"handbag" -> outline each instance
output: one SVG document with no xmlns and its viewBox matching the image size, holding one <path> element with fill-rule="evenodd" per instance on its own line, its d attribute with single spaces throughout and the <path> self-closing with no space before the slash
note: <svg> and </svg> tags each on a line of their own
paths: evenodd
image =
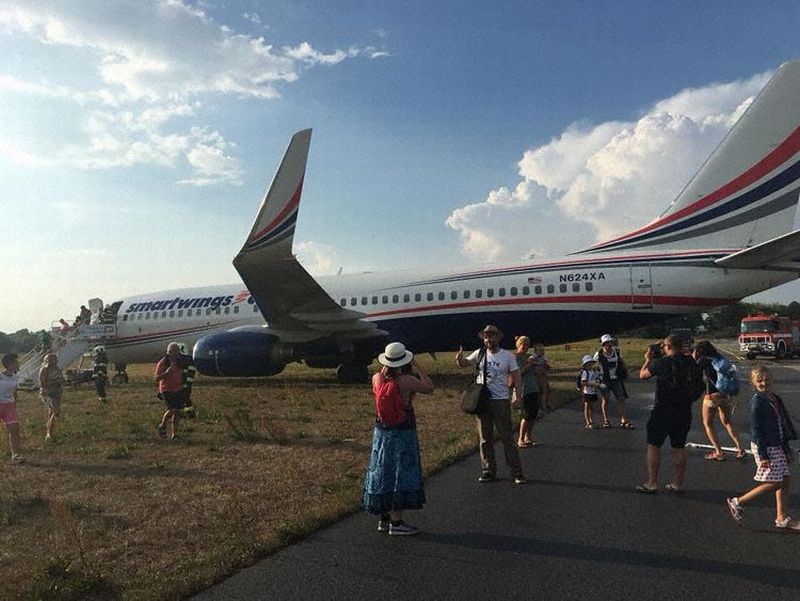
<svg viewBox="0 0 800 601">
<path fill-rule="evenodd" d="M 465 414 L 475 415 L 479 414 L 485 409 L 485 405 L 489 398 L 489 393 L 485 384 L 475 380 L 467 386 L 462 395 L 461 404 L 461 409 Z M 483 376 L 482 380 L 486 382 L 486 362 L 484 359 Z M 481 359 L 485 357 L 485 350 L 478 358 L 478 364 L 480 364 Z"/>
</svg>

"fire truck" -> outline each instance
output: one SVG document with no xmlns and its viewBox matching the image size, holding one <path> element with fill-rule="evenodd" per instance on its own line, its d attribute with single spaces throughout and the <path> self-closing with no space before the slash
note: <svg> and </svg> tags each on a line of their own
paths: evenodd
<svg viewBox="0 0 800 601">
<path fill-rule="evenodd" d="M 774 356 L 777 360 L 793 355 L 800 355 L 800 328 L 798 322 L 787 317 L 775 314 L 769 315 L 761 313 L 744 317 L 741 322 L 740 334 L 738 338 L 740 351 L 746 354 L 747 359 L 753 360 L 759 355 Z"/>
</svg>

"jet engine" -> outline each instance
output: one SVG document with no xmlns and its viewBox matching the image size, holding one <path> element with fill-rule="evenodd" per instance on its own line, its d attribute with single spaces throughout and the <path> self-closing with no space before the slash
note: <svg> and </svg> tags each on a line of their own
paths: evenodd
<svg viewBox="0 0 800 601">
<path fill-rule="evenodd" d="M 193 357 L 196 367 L 201 374 L 211 376 L 236 377 L 254 377 L 275 375 L 283 371 L 287 363 L 293 360 L 291 349 L 280 343 L 276 337 L 264 332 L 250 331 L 230 331 L 201 337 L 194 346 Z"/>
</svg>

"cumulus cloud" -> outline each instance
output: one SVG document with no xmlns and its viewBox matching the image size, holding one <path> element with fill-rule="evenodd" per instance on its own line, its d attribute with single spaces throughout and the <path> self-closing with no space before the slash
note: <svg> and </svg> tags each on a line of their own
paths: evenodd
<svg viewBox="0 0 800 601">
<path fill-rule="evenodd" d="M 27 81 L 0 72 L 0 91 L 74 103 L 86 108 L 85 132 L 88 138 L 82 149 L 73 145 L 64 152 L 54 151 L 50 161 L 69 159 L 77 167 L 97 169 L 124 166 L 145 162 L 175 166 L 179 161 L 195 173 L 181 182 L 200 185 L 219 182 L 236 183 L 242 173 L 237 159 L 229 154 L 233 145 L 223 140 L 210 143 L 195 140 L 197 133 L 174 131 L 174 117 L 198 117 L 195 110 L 198 99 L 207 95 L 226 95 L 263 100 L 279 98 L 281 87 L 297 80 L 311 67 L 334 65 L 355 56 L 375 58 L 385 51 L 371 47 L 322 51 L 303 41 L 293 47 L 275 48 L 265 38 L 235 32 L 229 25 L 215 23 L 200 3 L 192 4 L 185 0 L 83 0 L 79 2 L 54 2 L 50 0 L 10 0 L 0 5 L 0 34 L 25 35 L 41 43 L 41 48 L 60 48 L 85 62 L 90 89 L 78 89 L 74 83 Z M 249 12 L 243 17 L 253 24 L 262 24 L 262 16 Z"/>
<path fill-rule="evenodd" d="M 342 260 L 335 248 L 329 245 L 312 241 L 295 242 L 294 250 L 299 260 L 302 264 L 311 274 L 316 276 L 323 275 L 330 275 L 336 273 L 342 265 Z"/>
<path fill-rule="evenodd" d="M 687 89 L 655 103 L 635 121 L 613 121 L 596 125 L 572 124 L 560 135 L 544 145 L 525 151 L 518 165 L 521 181 L 512 189 L 500 187 L 490 192 L 485 200 L 456 208 L 445 223 L 460 234 L 462 253 L 475 260 L 518 260 L 531 255 L 552 256 L 619 235 L 644 224 L 663 212 L 769 79 L 769 74 L 760 74 L 745 80 Z"/>
</svg>

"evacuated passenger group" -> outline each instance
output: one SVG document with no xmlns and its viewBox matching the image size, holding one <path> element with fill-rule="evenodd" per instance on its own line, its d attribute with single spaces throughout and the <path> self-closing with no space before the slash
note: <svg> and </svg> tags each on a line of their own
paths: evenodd
<svg viewBox="0 0 800 601">
<path fill-rule="evenodd" d="M 672 448 L 672 478 L 664 489 L 673 494 L 683 494 L 686 465 L 685 447 L 692 420 L 692 403 L 702 396 L 702 422 L 711 446 L 704 459 L 720 462 L 726 458 L 712 423 L 716 414 L 735 445 L 735 458 L 743 459 L 747 454 L 730 419 L 730 395 L 739 392 L 735 369 L 707 340 L 689 347 L 680 336 L 669 336 L 662 343 L 648 347 L 638 376 L 643 380 L 656 379 L 655 401 L 647 423 L 647 480 L 635 488 L 642 494 L 658 493 L 662 446 L 668 437 Z M 378 530 L 395 536 L 416 534 L 420 531 L 403 520 L 403 510 L 423 508 L 425 496 L 413 401 L 416 394 L 430 394 L 435 389 L 432 380 L 401 342 L 392 342 L 377 359 L 383 367 L 372 378 L 376 414 L 371 454 L 364 482 L 362 502 L 367 512 L 379 516 Z M 531 346 L 528 336 L 515 337 L 515 353 L 501 348 L 502 331 L 490 324 L 481 331 L 482 347 L 467 355 L 462 348 L 454 357 L 459 367 L 475 369 L 474 381 L 480 393 L 478 405 L 468 411 L 476 415 L 481 470 L 477 482 L 493 483 L 498 473 L 494 445 L 496 431 L 502 444 L 505 462 L 515 485 L 526 484 L 519 450 L 533 448 L 532 427 L 536 419 L 550 411 L 549 365 L 542 345 Z M 773 392 L 770 370 L 760 364 L 751 371 L 751 382 L 755 391 L 748 404 L 752 436 L 751 451 L 755 460 L 757 486 L 742 495 L 726 499 L 730 516 L 740 525 L 744 507 L 761 494 L 775 494 L 777 528 L 800 531 L 800 522 L 790 519 L 786 506 L 793 453 L 788 443 L 798 436 L 781 398 Z M 613 335 L 603 334 L 597 354 L 583 356 L 575 387 L 582 393 L 585 429 L 612 428 L 607 405 L 613 393 L 619 409 L 619 428 L 633 430 L 626 408 L 628 369 Z M 181 416 L 194 416 L 191 393 L 196 371 L 187 347 L 173 341 L 154 370 L 159 397 L 167 407 L 157 428 L 159 436 L 177 439 Z M 14 354 L 3 355 L 0 376 L 0 417 L 8 433 L 12 464 L 23 463 L 16 407 L 18 359 Z M 45 441 L 53 439 L 56 418 L 60 417 L 63 378 L 56 353 L 48 353 L 39 372 L 40 395 L 47 412 Z M 105 349 L 94 348 L 96 384 L 99 401 L 106 402 Z M 520 411 L 520 424 L 516 432 L 512 425 L 512 409 Z M 599 400 L 600 424 L 595 424 L 595 406 Z"/>
<path fill-rule="evenodd" d="M 685 445 L 692 422 L 692 404 L 702 396 L 702 420 L 711 448 L 704 459 L 720 462 L 726 458 L 714 428 L 713 419 L 717 415 L 735 446 L 735 458 L 742 459 L 747 455 L 730 419 L 731 395 L 739 391 L 735 368 L 707 340 L 690 347 L 680 336 L 669 336 L 661 343 L 647 347 L 639 374 L 640 380 L 656 379 L 655 401 L 647 423 L 646 481 L 635 487 L 642 494 L 658 493 L 662 446 L 668 437 L 672 448 L 672 478 L 663 489 L 672 494 L 683 494 L 686 465 Z M 362 502 L 366 511 L 379 517 L 378 531 L 399 536 L 414 535 L 420 531 L 403 520 L 403 510 L 422 509 L 425 499 L 413 401 L 416 394 L 430 394 L 434 389 L 433 382 L 402 343 L 390 343 L 378 359 L 383 367 L 372 379 L 376 410 L 371 455 L 364 482 Z M 518 449 L 532 448 L 531 427 L 537 415 L 542 376 L 548 368 L 542 351 L 529 356 L 530 340 L 525 336 L 516 337 L 516 353 L 500 348 L 501 330 L 490 324 L 481 331 L 482 347 L 467 355 L 462 348 L 455 356 L 456 363 L 462 368 L 473 367 L 476 381 L 486 391 L 476 415 L 481 470 L 477 482 L 490 483 L 498 477 L 494 445 L 495 430 L 502 443 L 505 461 L 515 485 L 526 484 Z M 751 450 L 757 467 L 754 489 L 726 501 L 732 520 L 741 525 L 744 507 L 761 494 L 774 493 L 776 506 L 775 528 L 800 532 L 800 523 L 789 516 L 786 508 L 793 452 L 788 443 L 798 436 L 781 398 L 772 389 L 771 370 L 760 364 L 751 371 L 751 382 L 755 391 L 748 404 L 752 436 Z M 595 430 L 594 405 L 600 400 L 601 428 L 611 428 L 607 404 L 613 392 L 619 408 L 619 428 L 635 429 L 627 416 L 627 368 L 613 336 L 605 334 L 597 354 L 584 356 L 575 384 L 583 396 L 585 428 Z M 512 424 L 512 409 L 520 410 L 520 427 L 515 433 Z"/>
</svg>

